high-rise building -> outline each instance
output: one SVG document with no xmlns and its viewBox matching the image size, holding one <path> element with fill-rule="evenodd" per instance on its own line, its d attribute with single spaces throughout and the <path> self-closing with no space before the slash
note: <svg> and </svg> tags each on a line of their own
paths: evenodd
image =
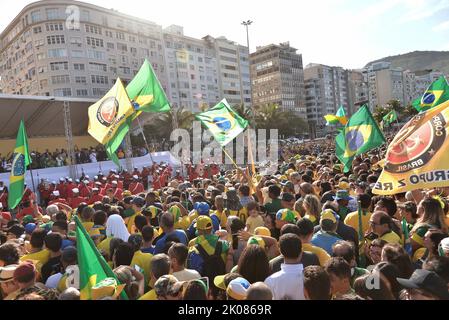
<svg viewBox="0 0 449 320">
<path fill-rule="evenodd" d="M 371 65 L 367 68 L 367 72 L 369 91 L 369 105 L 372 110 L 377 106 L 385 105 L 392 100 L 398 100 L 403 106 L 405 101 L 404 96 L 404 85 L 403 70 L 400 68 L 393 68 L 389 62 L 379 62 Z"/>
<path fill-rule="evenodd" d="M 286 110 L 292 111 L 307 121 L 307 111 L 305 103 L 304 75 L 302 55 L 297 53 L 297 49 L 291 47 L 287 41 L 278 45 L 273 44 L 266 46 L 257 48 L 256 52 L 250 55 L 250 59 L 252 86 L 252 94 L 253 104 L 257 106 L 271 104 L 276 104 Z"/>
<path fill-rule="evenodd" d="M 348 70 L 349 88 L 349 104 L 350 114 L 355 113 L 359 107 L 368 102 L 368 90 L 367 77 L 367 73 L 362 70 Z"/>
<path fill-rule="evenodd" d="M 306 98 L 307 116 L 307 120 L 312 126 L 316 126 L 318 135 L 325 133 L 328 128 L 325 127 L 326 122 L 324 116 L 328 114 L 335 114 L 342 105 L 345 109 L 347 114 L 350 114 L 350 96 L 348 71 L 340 67 L 332 67 L 320 64 L 308 64 L 304 70 Z"/>
<path fill-rule="evenodd" d="M 249 74 L 248 49 L 224 38 L 215 38 L 208 36 L 203 39 L 195 39 L 184 35 L 181 26 L 171 26 L 163 30 L 158 24 L 86 3 L 66 0 L 56 1 L 44 0 L 27 5 L 0 35 L 0 89 L 2 93 L 29 95 L 64 96 L 88 98 L 97 98 L 103 96 L 119 76 L 126 85 L 134 76 L 146 58 L 150 61 L 170 101 L 175 107 L 182 106 L 197 112 L 203 104 L 212 105 L 226 97 L 231 104 L 245 103 L 249 105 L 251 101 Z"/>
</svg>

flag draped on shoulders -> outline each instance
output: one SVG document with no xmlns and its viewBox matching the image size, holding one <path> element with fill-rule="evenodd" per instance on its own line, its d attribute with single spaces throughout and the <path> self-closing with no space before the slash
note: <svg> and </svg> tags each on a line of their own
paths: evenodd
<svg viewBox="0 0 449 320">
<path fill-rule="evenodd" d="M 387 150 L 384 167 L 373 193 L 379 195 L 390 195 L 420 189 L 425 189 L 448 186 L 449 180 L 449 174 L 448 170 L 449 158 L 449 139 L 448 135 L 449 119 L 449 100 L 440 105 L 414 117 L 402 128 L 392 141 Z"/>
<path fill-rule="evenodd" d="M 420 112 L 424 112 L 449 100 L 449 86 L 444 76 L 442 76 L 431 84 L 422 97 L 415 100 L 412 104 L 415 109 Z"/>
<path fill-rule="evenodd" d="M 25 180 L 25 175 L 27 170 L 27 166 L 31 164 L 31 160 L 28 149 L 28 141 L 24 123 L 23 119 L 20 123 L 16 141 L 16 146 L 14 150 L 11 170 L 10 181 L 10 186 L 8 200 L 8 205 L 10 209 L 14 209 L 18 206 L 21 201 L 23 197 Z"/>
<path fill-rule="evenodd" d="M 211 109 L 205 112 L 198 114 L 195 116 L 211 133 L 219 144 L 223 147 L 229 143 L 245 130 L 248 126 L 248 121 L 243 118 L 235 111 L 232 108 L 225 99 Z"/>
<path fill-rule="evenodd" d="M 331 125 L 335 125 L 340 124 L 344 126 L 346 125 L 348 121 L 345 110 L 343 106 L 340 106 L 340 107 L 337 112 L 336 115 L 328 115 L 324 116 L 324 117 L 327 122 L 327 126 Z"/>
<path fill-rule="evenodd" d="M 336 136 L 336 154 L 338 158 L 344 165 L 344 172 L 350 172 L 353 160 L 356 156 L 367 152 L 382 145 L 386 142 L 385 138 L 381 130 L 380 130 L 367 105 L 364 105 L 352 116 L 343 130 Z"/>
<path fill-rule="evenodd" d="M 76 227 L 76 234 L 77 250 L 80 279 L 80 296 L 81 300 L 92 300 L 92 288 L 96 285 L 108 278 L 113 278 L 117 280 L 115 275 L 105 260 L 101 255 L 79 219 L 76 215 L 75 217 Z M 121 294 L 121 298 L 127 300 L 127 295 L 123 290 Z"/>
</svg>

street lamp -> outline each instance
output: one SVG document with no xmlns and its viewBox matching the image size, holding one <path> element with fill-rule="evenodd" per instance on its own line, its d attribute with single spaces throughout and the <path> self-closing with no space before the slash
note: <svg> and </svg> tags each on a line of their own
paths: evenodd
<svg viewBox="0 0 449 320">
<path fill-rule="evenodd" d="M 246 20 L 248 21 L 243 21 L 241 24 L 246 27 L 247 38 L 248 56 L 248 62 L 250 66 L 250 50 L 249 31 L 249 26 L 254 22 L 250 20 Z M 251 69 L 249 73 L 250 81 L 250 92 L 251 98 L 252 104 L 251 102 L 252 111 L 251 113 L 253 122 L 255 126 L 255 116 L 253 107 L 252 94 L 252 88 L 251 73 Z M 251 68 L 251 66 L 248 67 Z"/>
<path fill-rule="evenodd" d="M 249 26 L 254 22 L 250 20 L 246 20 L 248 21 L 243 21 L 242 24 L 243 25 L 246 27 L 247 37 L 247 44 L 249 52 L 250 54 L 250 50 L 249 33 Z"/>
</svg>

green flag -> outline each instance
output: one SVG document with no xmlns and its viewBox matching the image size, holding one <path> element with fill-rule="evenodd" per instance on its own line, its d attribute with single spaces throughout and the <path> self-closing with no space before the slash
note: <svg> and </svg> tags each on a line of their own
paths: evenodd
<svg viewBox="0 0 449 320">
<path fill-rule="evenodd" d="M 90 236 L 88 234 L 78 217 L 74 217 L 76 224 L 76 233 L 77 251 L 79 271 L 81 300 L 92 300 L 92 288 L 107 278 L 114 278 L 119 283 L 115 275 L 103 257 L 99 252 Z M 126 293 L 122 291 L 121 296 L 123 300 L 128 300 Z"/>
<path fill-rule="evenodd" d="M 31 164 L 31 160 L 28 149 L 28 141 L 26 133 L 25 126 L 23 120 L 21 120 L 17 136 L 16 145 L 13 156 L 10 179 L 10 186 L 8 200 L 8 205 L 10 209 L 15 209 L 21 201 L 23 196 L 24 190 L 25 177 L 27 166 Z"/>
<path fill-rule="evenodd" d="M 399 120 L 398 119 L 398 116 L 396 111 L 395 110 L 391 110 L 388 114 L 383 117 L 383 124 L 387 126 L 388 126 L 395 121 Z"/>
<path fill-rule="evenodd" d="M 346 125 L 348 120 L 347 119 L 345 110 L 343 106 L 340 106 L 340 107 L 337 112 L 336 115 L 327 115 L 324 117 L 327 123 L 326 122 L 326 126 L 333 125 L 342 124 L 343 126 Z"/>
<path fill-rule="evenodd" d="M 163 89 L 151 65 L 146 59 L 141 68 L 134 78 L 129 84 L 126 89 L 130 98 L 133 102 L 136 112 L 133 119 L 137 118 L 141 112 L 146 112 L 159 113 L 168 112 L 171 110 L 169 102 Z"/>
<path fill-rule="evenodd" d="M 449 86 L 444 76 L 441 76 L 440 78 L 431 84 L 422 97 L 412 102 L 413 107 L 419 112 L 423 112 L 428 110 L 449 100 Z"/>
<path fill-rule="evenodd" d="M 212 134 L 218 143 L 223 147 L 225 146 L 245 130 L 248 125 L 248 121 L 238 115 L 238 113 L 234 111 L 225 99 L 214 107 L 206 112 L 195 115 L 195 116 Z"/>
<path fill-rule="evenodd" d="M 119 168 L 121 167 L 119 159 L 116 154 L 116 152 L 120 146 L 129 130 L 132 124 L 132 117 L 128 117 L 124 123 L 120 126 L 115 135 L 105 146 L 106 151 L 109 157 L 117 166 Z"/>
<path fill-rule="evenodd" d="M 345 166 L 345 172 L 350 172 L 353 160 L 356 156 L 367 152 L 382 145 L 386 142 L 385 138 L 381 130 L 380 130 L 367 105 L 364 105 L 350 118 L 344 130 L 336 138 L 336 154 L 338 158 Z"/>
</svg>

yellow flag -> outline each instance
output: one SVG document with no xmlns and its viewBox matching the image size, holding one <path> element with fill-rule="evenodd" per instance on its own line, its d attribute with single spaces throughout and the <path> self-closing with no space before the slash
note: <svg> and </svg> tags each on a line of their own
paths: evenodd
<svg viewBox="0 0 449 320">
<path fill-rule="evenodd" d="M 376 186 L 372 193 L 379 195 L 391 195 L 419 189 L 428 189 L 436 187 L 443 187 L 449 185 L 449 142 L 449 100 L 432 109 L 416 116 L 406 125 L 400 131 L 396 136 L 388 148 L 385 160 L 385 166 Z"/>
<path fill-rule="evenodd" d="M 125 123 L 128 118 L 133 115 L 134 109 L 121 80 L 118 77 L 116 83 L 106 95 L 96 103 L 90 107 L 88 112 L 89 116 L 89 122 L 88 131 L 90 135 L 96 139 L 99 143 L 104 144 L 108 143 L 115 135 L 119 129 L 121 125 Z"/>
</svg>

